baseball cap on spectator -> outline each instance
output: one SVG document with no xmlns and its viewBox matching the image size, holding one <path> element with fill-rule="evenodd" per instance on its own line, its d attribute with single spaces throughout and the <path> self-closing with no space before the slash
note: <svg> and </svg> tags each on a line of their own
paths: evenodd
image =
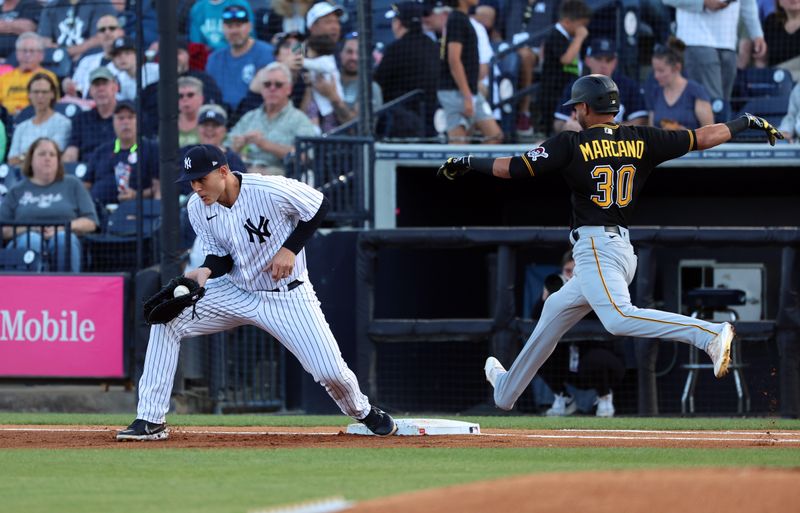
<svg viewBox="0 0 800 513">
<path fill-rule="evenodd" d="M 228 120 L 227 115 L 224 109 L 218 105 L 211 104 L 205 105 L 200 108 L 198 118 L 198 124 L 202 124 L 208 122 L 212 122 L 218 125 L 226 125 Z"/>
<path fill-rule="evenodd" d="M 226 7 L 223 11 L 222 16 L 223 23 L 240 23 L 249 22 L 249 17 L 247 11 L 243 6 L 239 5 L 231 5 Z"/>
<path fill-rule="evenodd" d="M 99 79 L 103 79 L 111 81 L 115 79 L 114 74 L 105 66 L 99 66 L 90 73 L 89 80 L 90 84 Z"/>
<path fill-rule="evenodd" d="M 392 19 L 396 17 L 406 28 L 412 27 L 410 26 L 421 24 L 421 20 L 423 15 L 423 6 L 421 3 L 414 1 L 407 1 L 392 5 L 392 9 L 385 13 L 385 19 Z"/>
<path fill-rule="evenodd" d="M 309 28 L 314 25 L 315 22 L 321 18 L 330 14 L 335 13 L 339 16 L 344 15 L 344 9 L 340 6 L 331 4 L 327 2 L 318 2 L 311 7 L 306 15 L 306 27 Z"/>
<path fill-rule="evenodd" d="M 586 52 L 586 56 L 595 57 L 614 57 L 617 55 L 615 44 L 610 40 L 606 38 L 594 38 Z"/>
<path fill-rule="evenodd" d="M 447 0 L 423 0 L 423 16 L 426 17 L 432 14 L 437 14 L 443 12 L 452 10 Z"/>
<path fill-rule="evenodd" d="M 223 165 L 227 165 L 227 160 L 224 154 L 216 145 L 197 145 L 191 148 L 185 153 L 183 163 L 183 173 L 176 181 L 176 183 L 197 180 L 202 178 Z"/>
<path fill-rule="evenodd" d="M 132 38 L 126 37 L 120 37 L 115 40 L 113 44 L 111 52 L 112 56 L 124 50 L 135 50 L 135 43 Z"/>
<path fill-rule="evenodd" d="M 122 100 L 117 102 L 114 110 L 114 114 L 118 113 L 122 110 L 128 110 L 135 115 L 136 109 L 135 105 L 132 101 L 128 100 Z"/>
</svg>

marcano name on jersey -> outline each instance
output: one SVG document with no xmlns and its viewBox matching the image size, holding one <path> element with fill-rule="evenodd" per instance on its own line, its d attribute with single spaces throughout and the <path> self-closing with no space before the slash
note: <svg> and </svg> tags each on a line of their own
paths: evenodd
<svg viewBox="0 0 800 513">
<path fill-rule="evenodd" d="M 617 140 L 591 140 L 579 145 L 584 161 L 588 161 L 602 158 L 617 157 L 625 157 L 641 159 L 644 151 L 644 141 L 640 140 Z"/>
</svg>

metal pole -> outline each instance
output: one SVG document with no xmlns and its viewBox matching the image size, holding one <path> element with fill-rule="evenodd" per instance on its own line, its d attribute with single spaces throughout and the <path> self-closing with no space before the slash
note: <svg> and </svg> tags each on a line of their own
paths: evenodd
<svg viewBox="0 0 800 513">
<path fill-rule="evenodd" d="M 159 64 L 158 103 L 159 127 L 159 158 L 161 197 L 161 213 L 162 221 L 160 233 L 161 241 L 161 276 L 164 283 L 179 273 L 179 219 L 178 190 L 175 180 L 178 175 L 177 164 L 178 160 L 177 97 L 177 52 L 176 43 L 178 22 L 177 17 L 177 0 L 161 0 L 156 2 L 158 18 L 159 36 Z"/>
<path fill-rule="evenodd" d="M 370 136 L 373 131 L 372 90 L 372 50 L 373 46 L 372 29 L 372 0 L 360 0 L 358 6 L 358 13 L 357 17 L 359 38 L 359 68 L 358 72 L 359 88 L 359 123 L 358 136 Z"/>
</svg>

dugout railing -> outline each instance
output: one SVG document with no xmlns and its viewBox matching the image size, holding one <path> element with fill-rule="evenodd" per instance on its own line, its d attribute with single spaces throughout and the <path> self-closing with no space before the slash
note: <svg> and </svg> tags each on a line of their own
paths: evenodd
<svg viewBox="0 0 800 513">
<path fill-rule="evenodd" d="M 526 247 L 559 247 L 564 245 L 568 232 L 566 228 L 460 228 L 375 230 L 361 232 L 357 243 L 356 284 L 356 330 L 358 353 L 358 367 L 363 388 L 370 397 L 379 402 L 385 395 L 378 385 L 378 345 L 416 342 L 430 344 L 446 341 L 459 341 L 463 342 L 489 340 L 491 352 L 505 362 L 512 362 L 515 355 L 512 342 L 530 334 L 535 322 L 519 317 L 515 303 L 516 273 L 516 253 Z M 466 319 L 376 318 L 376 281 L 379 250 L 388 248 L 461 250 L 481 247 L 496 251 L 496 267 L 491 318 Z M 713 247 L 725 245 L 770 247 L 781 251 L 780 286 L 777 318 L 783 317 L 783 312 L 791 307 L 791 291 L 797 286 L 790 283 L 800 234 L 798 227 L 776 228 L 753 228 L 650 227 L 631 229 L 631 237 L 638 254 L 637 278 L 630 288 L 636 305 L 642 307 L 653 306 L 657 261 L 653 252 L 660 247 L 680 248 Z M 638 376 L 638 413 L 645 415 L 657 413 L 658 398 L 656 388 L 655 358 L 657 341 L 637 338 L 635 347 Z M 772 339 L 783 326 L 774 320 L 736 322 L 737 334 L 740 340 L 748 341 Z M 609 340 L 610 336 L 599 321 L 582 320 L 568 332 L 561 341 L 596 340 Z"/>
</svg>

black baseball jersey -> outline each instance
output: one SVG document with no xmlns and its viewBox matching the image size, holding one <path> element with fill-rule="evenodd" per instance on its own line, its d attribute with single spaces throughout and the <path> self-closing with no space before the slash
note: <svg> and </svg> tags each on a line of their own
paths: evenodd
<svg viewBox="0 0 800 513">
<path fill-rule="evenodd" d="M 520 156 L 531 177 L 553 173 L 562 173 L 572 192 L 572 227 L 617 225 L 625 227 L 629 225 L 634 206 L 650 173 L 660 163 L 679 157 L 696 148 L 695 132 L 691 130 L 670 131 L 646 126 L 625 126 L 614 124 L 598 124 L 579 132 L 566 131 L 548 139 L 539 146 Z"/>
</svg>

